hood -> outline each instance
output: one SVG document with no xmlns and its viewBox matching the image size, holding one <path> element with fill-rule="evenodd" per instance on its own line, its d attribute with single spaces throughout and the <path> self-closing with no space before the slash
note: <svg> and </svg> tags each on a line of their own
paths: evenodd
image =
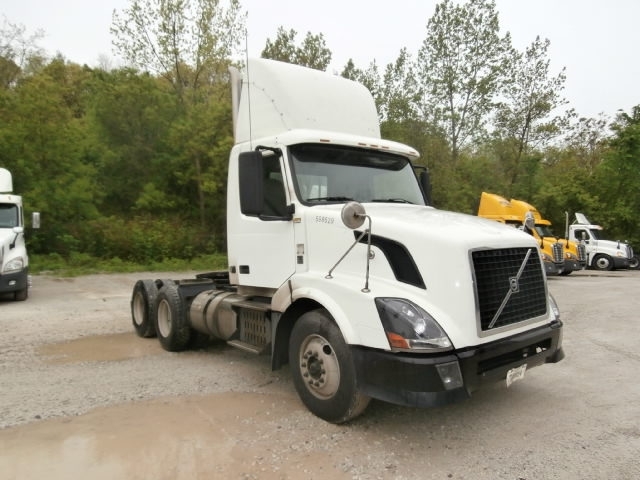
<svg viewBox="0 0 640 480">
<path fill-rule="evenodd" d="M 493 221 L 469 215 L 439 210 L 432 207 L 401 204 L 365 203 L 364 207 L 371 220 L 372 250 L 369 287 L 372 297 L 392 297 L 409 299 L 428 311 L 445 329 L 457 348 L 476 343 L 477 308 L 473 250 L 495 250 L 519 248 L 530 249 L 531 254 L 539 256 L 539 250 L 534 237 L 515 228 Z M 308 250 L 309 270 L 324 277 L 333 268 L 331 275 L 345 282 L 350 280 L 358 285 L 364 281 L 367 265 L 367 250 L 366 237 L 354 246 L 355 238 L 369 226 L 368 220 L 356 230 L 350 230 L 341 222 L 341 205 L 324 205 L 305 209 L 303 220 L 307 237 L 304 243 Z M 491 338 L 508 335 L 523 325 L 514 325 L 513 329 L 491 333 Z M 296 243 L 301 244 L 301 239 L 297 238 Z"/>
<path fill-rule="evenodd" d="M 473 250 L 512 247 L 532 247 L 537 249 L 537 244 L 533 237 L 515 228 L 493 221 L 470 215 L 440 210 L 430 207 L 400 204 L 365 203 L 364 207 L 371 221 L 372 236 L 389 240 L 401 246 L 409 253 L 423 277 L 436 279 L 446 272 L 469 272 L 469 252 Z M 311 248 L 326 250 L 328 255 L 335 257 L 336 253 L 346 250 L 354 241 L 358 232 L 363 232 L 369 225 L 368 220 L 354 232 L 343 225 L 340 215 L 343 204 L 316 206 L 306 210 L 308 242 Z M 324 254 L 319 256 L 310 258 L 323 258 Z"/>
</svg>

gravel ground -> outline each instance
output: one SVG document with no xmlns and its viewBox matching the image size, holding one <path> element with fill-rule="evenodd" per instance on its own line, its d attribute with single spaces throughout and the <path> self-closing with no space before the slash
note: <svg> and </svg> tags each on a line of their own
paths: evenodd
<svg viewBox="0 0 640 480">
<path fill-rule="evenodd" d="M 303 478 L 388 479 L 640 479 L 640 389 L 638 380 L 640 331 L 638 319 L 640 272 L 618 272 L 582 272 L 549 280 L 549 287 L 559 303 L 565 324 L 564 343 L 567 358 L 558 364 L 538 367 L 508 389 L 501 383 L 478 392 L 469 401 L 438 409 L 410 409 L 373 401 L 363 416 L 348 425 L 336 426 L 317 419 L 302 406 L 292 386 L 288 367 L 272 373 L 268 357 L 257 357 L 219 343 L 201 350 L 178 353 L 163 352 L 156 339 L 138 339 L 130 324 L 129 302 L 131 289 L 138 278 L 187 278 L 189 273 L 98 275 L 67 279 L 36 275 L 30 297 L 26 302 L 0 301 L 0 478 L 43 478 L 186 478 L 296 479 Z"/>
</svg>

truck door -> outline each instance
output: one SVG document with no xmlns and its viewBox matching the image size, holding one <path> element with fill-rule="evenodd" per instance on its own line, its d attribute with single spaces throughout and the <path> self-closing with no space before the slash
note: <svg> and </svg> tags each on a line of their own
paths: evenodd
<svg viewBox="0 0 640 480">
<path fill-rule="evenodd" d="M 251 152 L 254 157 L 241 159 L 239 168 L 240 212 L 227 219 L 228 227 L 228 243 L 229 261 L 232 277 L 236 279 L 238 285 L 272 288 L 279 288 L 295 271 L 294 231 L 286 180 L 281 164 L 282 156 L 268 152 L 260 159 L 256 152 Z M 260 168 L 253 168 L 250 164 L 253 160 L 262 164 Z"/>
</svg>

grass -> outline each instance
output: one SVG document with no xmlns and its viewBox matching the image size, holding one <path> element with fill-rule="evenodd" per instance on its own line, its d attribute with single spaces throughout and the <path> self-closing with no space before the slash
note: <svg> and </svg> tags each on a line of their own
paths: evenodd
<svg viewBox="0 0 640 480">
<path fill-rule="evenodd" d="M 180 259 L 170 258 L 143 264 L 125 261 L 118 258 L 102 259 L 79 253 L 75 253 L 66 258 L 56 254 L 42 255 L 30 255 L 29 270 L 31 274 L 52 274 L 65 277 L 72 277 L 91 274 L 108 273 L 120 273 L 144 271 L 211 271 L 227 269 L 227 259 L 225 254 L 214 254 L 204 255 L 190 259 Z"/>
</svg>

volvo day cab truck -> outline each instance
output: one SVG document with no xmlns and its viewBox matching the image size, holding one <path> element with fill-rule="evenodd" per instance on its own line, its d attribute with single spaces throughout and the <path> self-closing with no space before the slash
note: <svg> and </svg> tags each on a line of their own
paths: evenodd
<svg viewBox="0 0 640 480">
<path fill-rule="evenodd" d="M 592 224 L 584 214 L 576 212 L 574 223 L 568 226 L 568 236 L 571 241 L 582 241 L 586 247 L 587 255 L 587 264 L 589 268 L 600 270 L 626 269 L 631 266 L 634 258 L 634 253 L 631 246 L 623 242 L 617 241 L 606 240 L 602 238 L 602 234 L 603 228 L 599 225 Z"/>
<path fill-rule="evenodd" d="M 510 201 L 499 195 L 486 192 L 482 192 L 478 212 L 479 217 L 490 219 L 517 228 L 523 228 L 528 209 L 524 207 L 523 202 L 518 202 Z M 541 253 L 546 274 L 550 276 L 560 275 L 566 268 L 565 263 L 563 246 L 553 238 L 541 236 L 537 227 L 544 227 L 544 224 L 539 224 L 540 215 L 536 218 L 534 214 L 535 226 L 527 231 L 537 240 Z"/>
<path fill-rule="evenodd" d="M 29 286 L 29 261 L 24 236 L 25 231 L 23 206 L 21 196 L 13 194 L 13 181 L 11 173 L 6 169 L 0 167 L 0 295 L 11 293 L 15 300 L 23 301 L 28 298 Z M 39 227 L 39 214 L 34 212 L 32 225 L 35 229 Z"/>
<path fill-rule="evenodd" d="M 232 68 L 232 93 L 235 142 L 229 157 L 227 199 L 228 269 L 183 280 L 140 280 L 134 285 L 131 301 L 133 325 L 140 336 L 157 336 L 166 351 L 187 349 L 194 338 L 204 334 L 249 352 L 269 355 L 273 370 L 289 363 L 293 382 L 302 402 L 316 416 L 339 424 L 362 414 L 371 397 L 401 405 L 425 407 L 458 402 L 489 381 L 511 383 L 522 378 L 530 368 L 563 359 L 561 315 L 550 294 L 535 240 L 523 232 L 472 216 L 438 210 L 425 203 L 426 175 L 417 175 L 412 164 L 419 156 L 414 148 L 380 138 L 378 115 L 370 92 L 360 84 L 318 71 L 266 59 L 251 59 L 244 74 Z"/>
<path fill-rule="evenodd" d="M 563 257 L 564 261 L 559 275 L 568 275 L 574 271 L 583 270 L 586 266 L 587 258 L 585 246 L 580 242 L 575 242 L 568 239 L 558 239 L 552 230 L 550 221 L 543 218 L 539 211 L 533 205 L 521 200 L 511 199 L 510 202 L 517 211 L 524 216 L 529 212 L 533 215 L 535 226 L 533 232 L 534 237 L 544 246 L 544 250 L 552 252 L 556 252 L 558 243 L 562 246 Z"/>
</svg>

